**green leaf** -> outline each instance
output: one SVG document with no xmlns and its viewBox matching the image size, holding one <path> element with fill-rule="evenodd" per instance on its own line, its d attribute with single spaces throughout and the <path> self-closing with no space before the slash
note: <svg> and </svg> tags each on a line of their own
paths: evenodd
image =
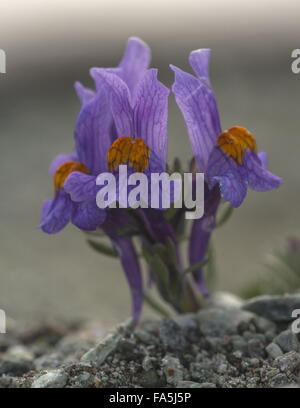
<svg viewBox="0 0 300 408">
<path fill-rule="evenodd" d="M 172 263 L 174 267 L 177 267 L 178 261 L 177 256 L 177 252 L 176 247 L 174 241 L 170 238 L 168 236 L 167 240 L 166 245 L 167 254 L 168 258 Z"/>
<path fill-rule="evenodd" d="M 159 314 L 165 317 L 171 317 L 171 314 L 155 299 L 148 293 L 150 292 L 146 292 L 145 294 L 144 292 L 144 301 L 154 310 Z"/>
<path fill-rule="evenodd" d="M 118 254 L 116 250 L 111 246 L 110 245 L 99 242 L 89 239 L 87 239 L 87 242 L 90 247 L 96 251 L 108 256 L 117 258 L 118 256 Z"/>
<path fill-rule="evenodd" d="M 142 253 L 145 259 L 150 266 L 151 269 L 155 275 L 159 282 L 159 284 L 165 293 L 168 293 L 169 289 L 169 273 L 168 269 L 160 255 L 160 254 L 149 247 L 143 244 L 142 249 Z M 158 244 L 155 244 L 156 248 L 158 248 Z M 164 248 L 162 244 L 160 245 Z"/>
<path fill-rule="evenodd" d="M 220 215 L 220 217 L 218 213 L 216 224 L 216 228 L 218 228 L 225 224 L 230 218 L 233 213 L 234 208 L 228 203 L 227 205 L 226 203 L 226 208 L 224 209 Z"/>
<path fill-rule="evenodd" d="M 194 264 L 184 270 L 183 275 L 188 275 L 186 274 L 192 273 L 197 270 L 202 268 L 208 264 L 209 260 L 209 258 L 207 258 L 202 261 Z"/>
<path fill-rule="evenodd" d="M 139 235 L 139 230 L 137 228 L 130 226 L 124 226 L 126 227 L 119 228 L 118 231 L 118 235 L 121 236 L 130 236 L 130 237 L 134 236 Z"/>
<path fill-rule="evenodd" d="M 207 264 L 204 269 L 205 273 L 205 280 L 209 289 L 211 290 L 215 287 L 217 278 L 217 272 L 216 261 L 215 250 L 213 246 L 212 242 L 211 242 L 208 249 L 208 260 Z"/>
<path fill-rule="evenodd" d="M 182 169 L 182 166 L 179 158 L 177 156 L 174 160 L 173 165 L 173 172 L 176 172 L 181 173 Z"/>
</svg>

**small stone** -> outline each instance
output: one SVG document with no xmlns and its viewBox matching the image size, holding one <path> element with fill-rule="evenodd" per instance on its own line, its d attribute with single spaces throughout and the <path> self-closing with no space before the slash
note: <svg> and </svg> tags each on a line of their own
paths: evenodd
<svg viewBox="0 0 300 408">
<path fill-rule="evenodd" d="M 300 294 L 294 294 L 296 295 L 276 296 L 261 296 L 254 298 L 250 300 L 244 304 L 243 309 L 254 313 L 258 315 L 266 318 L 272 321 L 280 323 L 288 323 L 294 320 L 292 316 L 292 312 L 296 309 L 300 309 Z"/>
<path fill-rule="evenodd" d="M 148 371 L 144 371 L 138 375 L 137 380 L 138 380 L 138 384 L 142 387 L 148 388 L 152 388 L 159 387 L 163 385 L 160 378 L 159 377 L 155 370 L 152 369 Z"/>
<path fill-rule="evenodd" d="M 197 323 L 195 319 L 195 314 L 189 313 L 187 314 L 180 314 L 172 318 L 172 320 L 180 326 L 183 331 L 188 332 L 188 331 L 197 329 Z"/>
<path fill-rule="evenodd" d="M 127 339 L 121 338 L 118 344 L 118 348 L 121 353 L 131 353 L 136 347 L 136 343 L 133 341 L 129 339 Z"/>
<path fill-rule="evenodd" d="M 250 365 L 255 368 L 258 368 L 260 365 L 260 360 L 257 358 L 251 358 L 250 361 Z"/>
<path fill-rule="evenodd" d="M 197 314 L 197 318 L 200 330 L 203 335 L 209 337 L 219 337 L 227 335 L 237 334 L 239 326 L 241 322 L 250 322 L 253 318 L 253 314 L 236 308 L 229 309 L 211 308 L 200 310 Z"/>
<path fill-rule="evenodd" d="M 258 339 L 253 338 L 248 341 L 248 352 L 251 358 L 260 358 L 264 357 L 265 352 L 264 351 L 264 344 Z"/>
<path fill-rule="evenodd" d="M 60 370 L 55 370 L 41 376 L 32 382 L 31 388 L 62 388 L 66 385 L 68 378 L 68 377 L 64 371 Z"/>
<path fill-rule="evenodd" d="M 34 365 L 35 369 L 39 370 L 48 369 L 53 369 L 57 368 L 61 365 L 61 361 L 58 358 L 57 354 L 55 352 L 54 354 L 44 355 L 36 359 L 35 358 Z"/>
<path fill-rule="evenodd" d="M 145 356 L 142 362 L 142 366 L 145 371 L 148 371 L 153 368 L 153 361 L 155 361 L 155 359 L 147 355 L 148 356 Z"/>
<path fill-rule="evenodd" d="M 242 355 L 243 356 L 241 351 L 236 351 L 231 354 L 237 359 L 242 359 Z"/>
<path fill-rule="evenodd" d="M 272 342 L 271 342 L 265 349 L 269 357 L 275 359 L 280 356 L 284 354 L 283 353 L 280 347 L 276 343 Z"/>
<path fill-rule="evenodd" d="M 173 357 L 168 355 L 167 355 L 163 358 L 162 363 L 162 365 L 165 376 L 168 384 L 176 385 L 177 383 L 183 379 L 183 368 L 180 363 L 178 358 Z"/>
<path fill-rule="evenodd" d="M 15 377 L 12 377 L 4 375 L 0 377 L 0 389 L 3 388 L 17 388 L 17 384 L 18 385 Z"/>
<path fill-rule="evenodd" d="M 178 351 L 182 350 L 186 347 L 186 343 L 181 327 L 173 319 L 165 318 L 161 322 L 159 333 L 159 336 L 164 346 L 169 349 L 173 351 Z"/>
<path fill-rule="evenodd" d="M 240 351 L 243 353 L 247 352 L 248 348 L 248 346 L 247 342 L 242 336 L 238 335 L 232 335 L 231 340 L 233 351 Z"/>
<path fill-rule="evenodd" d="M 83 373 L 78 376 L 78 380 L 81 382 L 88 382 L 90 380 L 91 376 L 91 374 L 87 373 Z"/>
<path fill-rule="evenodd" d="M 270 381 L 272 385 L 272 387 L 284 386 L 288 383 L 288 379 L 287 375 L 283 374 L 284 373 L 281 373 L 277 374 L 270 379 Z"/>
<path fill-rule="evenodd" d="M 292 372 L 300 370 L 300 354 L 294 351 L 290 352 L 276 358 L 275 362 L 277 363 L 281 371 L 290 371 Z"/>
<path fill-rule="evenodd" d="M 120 341 L 122 337 L 121 333 L 116 332 L 118 333 L 108 335 L 95 347 L 91 349 L 81 357 L 81 361 L 92 361 L 99 366 L 104 363 L 107 358 L 112 352 L 116 350 Z"/>
<path fill-rule="evenodd" d="M 146 331 L 141 329 L 136 329 L 134 333 L 134 334 L 137 338 L 137 339 L 146 344 L 154 344 L 155 342 L 155 340 L 154 336 L 150 334 Z"/>
<path fill-rule="evenodd" d="M 231 293 L 219 291 L 214 293 L 213 297 L 211 302 L 214 307 L 223 308 L 241 308 L 243 302 L 241 298 Z"/>
<path fill-rule="evenodd" d="M 76 387 L 77 388 L 90 388 L 94 383 L 95 385 L 95 380 L 94 376 L 89 373 L 85 372 L 83 372 L 73 379 L 72 377 L 72 382 Z"/>
<path fill-rule="evenodd" d="M 227 364 L 223 362 L 223 363 L 220 364 L 217 368 L 217 372 L 220 374 L 225 374 L 227 372 L 228 368 L 228 364 Z"/>
<path fill-rule="evenodd" d="M 26 373 L 32 369 L 32 362 L 25 360 L 9 360 L 5 359 L 4 361 L 0 361 L 0 375 L 5 374 L 11 375 L 16 377 L 21 376 Z"/>
<path fill-rule="evenodd" d="M 253 320 L 253 322 L 256 327 L 258 332 L 263 333 L 263 334 L 272 332 L 274 335 L 276 331 L 276 326 L 273 322 L 269 320 L 259 316 L 255 316 Z"/>
<path fill-rule="evenodd" d="M 19 361 L 33 361 L 34 357 L 34 355 L 25 347 L 21 345 L 17 345 L 9 348 L 6 353 L 6 356 L 12 359 Z"/>
<path fill-rule="evenodd" d="M 296 352 L 300 351 L 300 345 L 296 334 L 294 333 L 289 329 L 282 331 L 278 336 L 275 337 L 273 341 L 284 351 L 282 352 L 296 351 Z"/>
</svg>

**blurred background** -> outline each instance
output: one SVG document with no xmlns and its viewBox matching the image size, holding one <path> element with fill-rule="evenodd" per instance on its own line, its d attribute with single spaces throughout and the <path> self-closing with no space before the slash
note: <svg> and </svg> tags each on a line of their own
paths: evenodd
<svg viewBox="0 0 300 408">
<path fill-rule="evenodd" d="M 300 150 L 299 118 L 300 76 L 291 72 L 291 51 L 300 47 L 300 3 L 296 0 L 285 2 L 272 0 L 245 2 L 234 0 L 204 2 L 200 0 L 171 1 L 155 0 L 148 2 L 133 0 L 108 2 L 92 0 L 45 1 L 31 0 L 0 0 L 0 48 L 5 50 L 7 55 L 7 75 L 0 74 L 0 184 L 1 191 L 0 214 L 0 307 L 11 317 L 18 320 L 31 320 L 43 316 L 70 318 L 78 317 L 96 319 L 112 324 L 130 315 L 129 292 L 119 264 L 95 253 L 86 245 L 84 235 L 71 225 L 57 236 L 46 236 L 37 229 L 42 201 L 52 196 L 52 182 L 48 175 L 48 166 L 55 154 L 70 152 L 73 146 L 73 128 L 80 107 L 73 89 L 74 80 L 79 80 L 91 86 L 88 71 L 91 66 L 116 66 L 121 58 L 128 37 L 132 35 L 140 36 L 151 46 L 153 54 L 153 66 L 160 69 L 160 79 L 170 86 L 173 78 L 167 64 L 172 63 L 186 69 L 188 53 L 195 48 L 212 47 L 211 76 L 218 99 L 224 128 L 234 125 L 244 125 L 256 135 L 260 150 L 268 150 L 270 157 L 270 169 L 284 178 L 285 184 L 278 191 L 266 193 L 250 193 L 242 207 L 236 211 L 228 224 L 214 235 L 219 272 L 218 288 L 237 292 L 259 273 L 267 252 L 281 243 L 285 236 L 299 232 Z M 170 106 L 170 158 L 179 155 L 182 160 L 187 161 L 191 153 L 183 120 L 171 97 Z"/>
</svg>

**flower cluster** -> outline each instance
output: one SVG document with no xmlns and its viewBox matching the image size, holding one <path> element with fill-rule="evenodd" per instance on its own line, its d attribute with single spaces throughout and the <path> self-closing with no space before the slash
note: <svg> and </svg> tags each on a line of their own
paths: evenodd
<svg viewBox="0 0 300 408">
<path fill-rule="evenodd" d="M 240 206 L 245 198 L 248 187 L 257 191 L 265 191 L 277 188 L 283 181 L 267 170 L 267 158 L 265 152 L 258 152 L 255 138 L 245 127 L 235 126 L 222 131 L 216 98 L 208 75 L 210 50 L 204 49 L 191 52 L 189 60 L 195 76 L 171 65 L 175 78 L 172 90 L 185 120 L 194 157 L 192 169 L 205 174 L 205 192 L 204 215 L 199 219 L 194 220 L 189 237 L 189 265 L 185 268 L 181 258 L 180 243 L 186 235 L 185 230 L 184 209 L 143 208 L 127 209 L 120 202 L 113 208 L 99 208 L 96 203 L 96 196 L 103 187 L 96 182 L 98 175 L 106 172 L 116 175 L 120 165 L 126 165 L 129 175 L 135 171 L 149 177 L 154 173 L 161 173 L 171 169 L 167 164 L 168 137 L 167 133 L 169 89 L 157 80 L 157 69 L 150 69 L 150 48 L 138 38 L 130 38 L 124 56 L 117 68 L 92 68 L 90 72 L 95 82 L 95 91 L 86 88 L 78 82 L 75 86 L 81 105 L 74 132 L 75 146 L 72 154 L 56 156 L 50 167 L 50 173 L 54 181 L 54 198 L 45 202 L 42 209 L 40 229 L 49 234 L 57 233 L 70 222 L 80 229 L 88 233 L 88 242 L 99 251 L 120 258 L 132 295 L 133 319 L 138 320 L 144 299 L 154 305 L 154 300 L 149 297 L 148 290 L 154 284 L 162 298 L 179 313 L 198 310 L 204 298 L 209 296 L 203 272 L 208 257 L 211 234 L 216 225 L 216 216 L 221 203 L 226 200 L 232 208 Z M 148 266 L 146 279 L 141 271 L 140 260 L 143 256 Z M 113 243 L 110 248 L 100 240 L 105 236 Z M 180 163 L 176 159 L 173 166 L 176 171 L 182 171 Z"/>
</svg>

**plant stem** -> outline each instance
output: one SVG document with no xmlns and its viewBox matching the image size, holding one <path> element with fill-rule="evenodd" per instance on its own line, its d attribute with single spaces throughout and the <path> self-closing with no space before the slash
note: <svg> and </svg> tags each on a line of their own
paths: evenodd
<svg viewBox="0 0 300 408">
<path fill-rule="evenodd" d="M 161 315 L 165 317 L 171 317 L 171 314 L 151 296 L 147 293 L 144 293 L 144 299 L 147 304 L 154 310 Z"/>
</svg>

